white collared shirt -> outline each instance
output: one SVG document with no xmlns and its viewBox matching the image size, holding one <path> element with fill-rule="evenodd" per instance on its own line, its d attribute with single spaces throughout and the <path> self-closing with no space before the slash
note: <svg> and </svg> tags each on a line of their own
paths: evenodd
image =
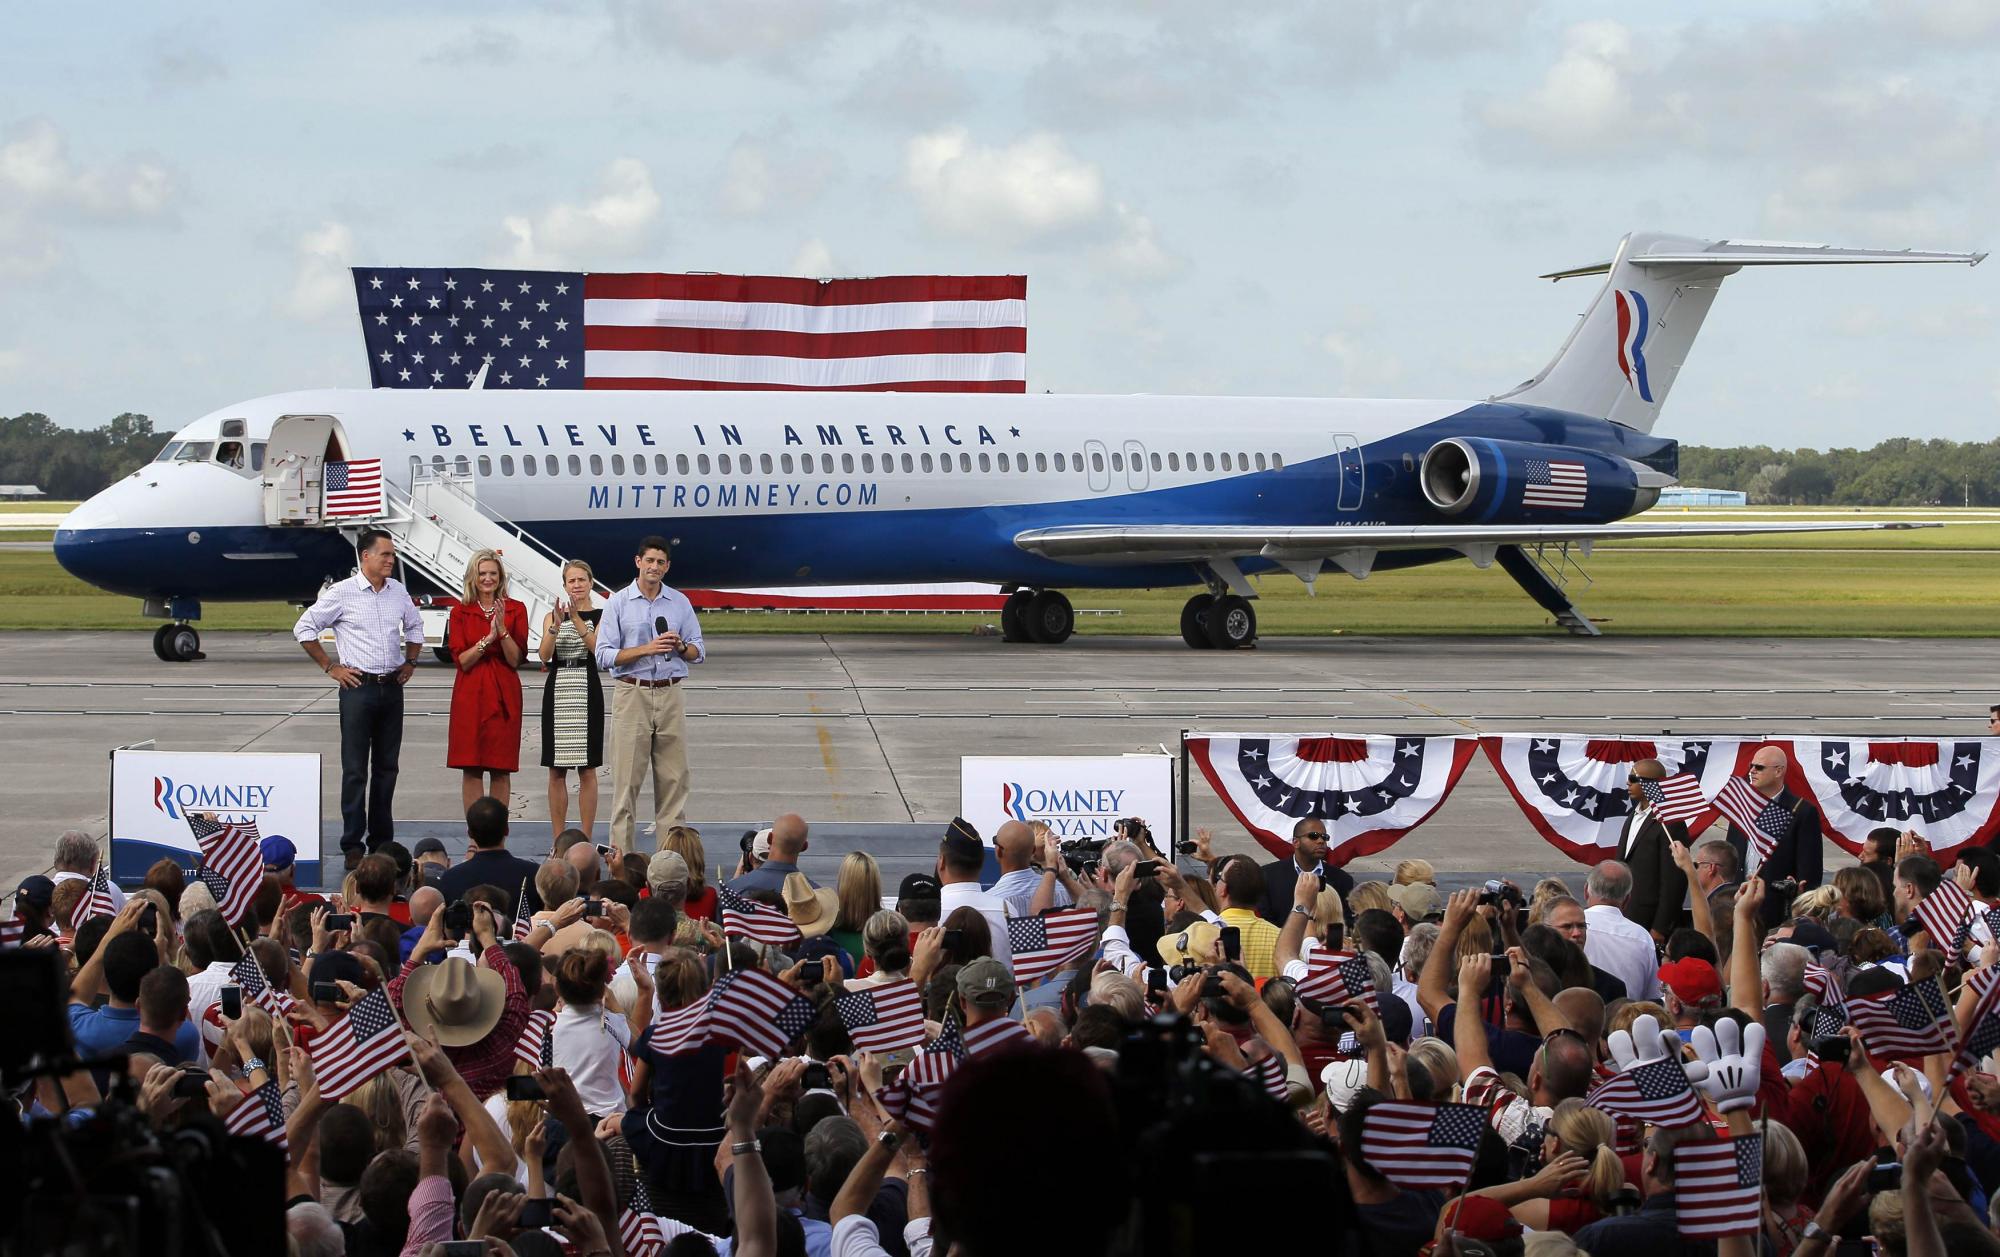
<svg viewBox="0 0 2000 1257">
<path fill-rule="evenodd" d="M 1587 932 L 1585 950 L 1588 961 L 1619 978 L 1626 986 L 1630 998 L 1637 1000 L 1658 999 L 1659 990 L 1657 949 L 1649 931 L 1626 918 L 1621 910 L 1613 906 L 1598 904 L 1585 909 Z"/>
<path fill-rule="evenodd" d="M 397 672 L 407 660 L 406 646 L 424 644 L 423 620 L 402 583 L 387 578 L 378 592 L 360 573 L 328 586 L 295 624 L 294 637 L 299 642 L 316 641 L 325 629 L 334 631 L 338 664 L 376 675 Z"/>
<path fill-rule="evenodd" d="M 970 906 L 986 918 L 992 937 L 992 956 L 1012 968 L 1011 947 L 1007 927 L 1007 914 L 1005 902 L 985 891 L 976 881 L 945 884 L 941 887 L 939 920 L 942 925 L 957 908 Z"/>
<path fill-rule="evenodd" d="M 602 1005 L 564 1007 L 558 1014 L 551 1032 L 554 1063 L 568 1071 L 587 1112 L 598 1117 L 625 1111 L 627 1103 L 618 1068 L 631 1038 L 625 1018 L 608 1014 Z"/>
<path fill-rule="evenodd" d="M 1631 815 L 1630 824 L 1626 832 L 1626 839 L 1619 858 L 1623 861 L 1628 861 L 1632 850 L 1643 827 L 1651 818 L 1650 801 L 1643 801 L 1635 805 Z"/>
</svg>

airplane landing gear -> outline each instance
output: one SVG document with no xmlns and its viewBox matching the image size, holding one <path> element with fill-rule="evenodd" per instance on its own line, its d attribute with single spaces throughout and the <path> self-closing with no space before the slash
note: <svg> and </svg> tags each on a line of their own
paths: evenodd
<svg viewBox="0 0 2000 1257">
<path fill-rule="evenodd" d="M 1025 618 L 1028 605 L 1034 596 L 1033 590 L 1017 589 L 1009 595 L 1000 612 L 1000 624 L 1004 641 L 1012 643 L 1031 641 Z"/>
<path fill-rule="evenodd" d="M 1022 618 L 1030 638 L 1040 644 L 1055 645 L 1067 641 L 1074 631 L 1074 611 L 1069 599 L 1059 591 L 1045 590 L 1033 595 Z"/>
<path fill-rule="evenodd" d="M 1212 647 L 1207 630 L 1207 617 L 1215 601 L 1214 594 L 1200 593 L 1191 597 L 1184 606 L 1180 618 L 1180 631 L 1185 642 L 1191 649 L 1208 649 Z"/>
<path fill-rule="evenodd" d="M 1256 614 L 1249 600 L 1230 594 L 1203 593 L 1192 596 L 1184 606 L 1180 620 L 1181 635 L 1188 646 L 1195 649 L 1236 649 L 1251 646 L 1257 638 Z"/>
<path fill-rule="evenodd" d="M 199 633 L 192 625 L 184 622 L 164 625 L 157 629 L 153 639 L 153 647 L 156 657 L 166 662 L 186 662 L 204 659 L 206 654 L 201 651 Z"/>
</svg>

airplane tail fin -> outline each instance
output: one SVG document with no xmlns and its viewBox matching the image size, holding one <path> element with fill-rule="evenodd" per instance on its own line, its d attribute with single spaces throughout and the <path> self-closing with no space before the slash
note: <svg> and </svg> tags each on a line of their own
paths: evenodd
<svg viewBox="0 0 2000 1257">
<path fill-rule="evenodd" d="M 1643 432 L 1650 431 L 1724 278 L 1744 267 L 1831 264 L 1942 263 L 1978 264 L 1986 254 L 1841 249 L 1818 245 L 1740 241 L 1708 241 L 1656 233 L 1629 233 L 1610 262 L 1542 275 L 1549 280 L 1603 274 L 1607 280 L 1555 358 L 1535 378 L 1491 400 L 1519 402 L 1611 419 Z"/>
</svg>

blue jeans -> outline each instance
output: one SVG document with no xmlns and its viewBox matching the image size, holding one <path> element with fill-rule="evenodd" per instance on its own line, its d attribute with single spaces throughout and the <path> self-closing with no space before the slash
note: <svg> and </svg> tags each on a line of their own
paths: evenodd
<svg viewBox="0 0 2000 1257">
<path fill-rule="evenodd" d="M 342 771 L 341 804 L 343 828 L 340 846 L 345 851 L 359 851 L 374 847 L 393 839 L 392 803 L 398 770 L 403 718 L 403 687 L 393 681 L 386 684 L 368 682 L 356 688 L 344 688 L 339 691 Z"/>
</svg>

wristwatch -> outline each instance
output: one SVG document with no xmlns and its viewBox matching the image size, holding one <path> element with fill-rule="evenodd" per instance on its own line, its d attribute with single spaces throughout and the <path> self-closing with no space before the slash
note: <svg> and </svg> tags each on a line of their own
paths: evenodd
<svg viewBox="0 0 2000 1257">
<path fill-rule="evenodd" d="M 260 1070 L 268 1070 L 266 1063 L 259 1057 L 253 1055 L 243 1060 L 243 1070 L 246 1076 Z"/>
<path fill-rule="evenodd" d="M 1816 1217 L 1807 1221 L 1801 1232 L 1802 1239 L 1820 1239 L 1829 1237 L 1829 1233 L 1818 1224 Z"/>
<path fill-rule="evenodd" d="M 1290 908 L 1290 914 L 1301 916 L 1309 919 L 1313 918 L 1315 914 L 1313 910 L 1303 905 L 1295 904 Z"/>
<path fill-rule="evenodd" d="M 761 1139 L 752 1139 L 747 1141 L 731 1143 L 731 1155 L 738 1156 L 750 1154 L 761 1154 L 762 1148 Z"/>
<path fill-rule="evenodd" d="M 899 1145 L 900 1139 L 893 1131 L 883 1130 L 878 1133 L 876 1140 L 877 1144 L 892 1150 Z"/>
</svg>

